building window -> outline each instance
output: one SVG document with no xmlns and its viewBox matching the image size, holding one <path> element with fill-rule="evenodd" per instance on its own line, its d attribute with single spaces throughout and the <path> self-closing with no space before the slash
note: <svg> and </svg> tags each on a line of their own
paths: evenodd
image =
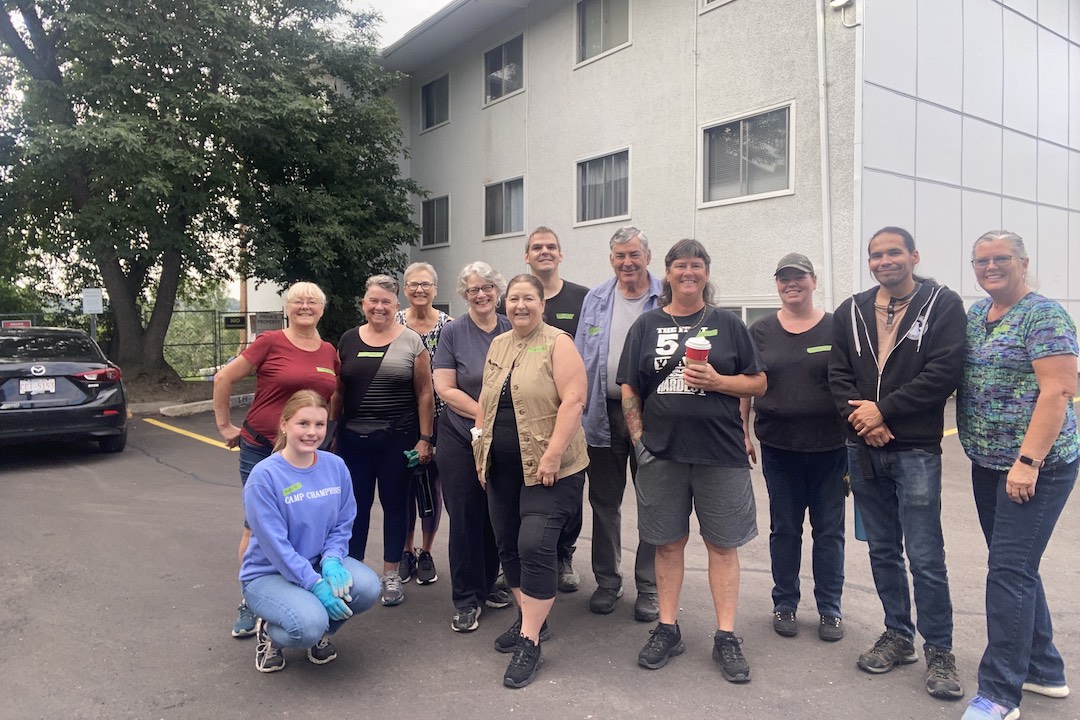
<svg viewBox="0 0 1080 720">
<path fill-rule="evenodd" d="M 704 147 L 705 159 L 703 200 L 707 202 L 786 191 L 790 189 L 789 136 L 790 106 L 708 128 L 704 132 Z"/>
<path fill-rule="evenodd" d="M 629 175 L 628 171 L 629 151 L 624 150 L 609 155 L 588 160 L 578 163 L 578 199 L 577 222 L 585 222 L 604 218 L 624 216 L 629 213 L 628 196 Z"/>
<path fill-rule="evenodd" d="M 522 232 L 524 227 L 523 216 L 523 178 L 517 179 L 486 186 L 485 191 L 485 236 L 492 236 Z"/>
<path fill-rule="evenodd" d="M 422 201 L 422 229 L 421 248 L 449 244 L 449 196 Z"/>
<path fill-rule="evenodd" d="M 449 76 L 445 75 L 421 87 L 421 95 L 422 129 L 426 130 L 449 121 Z"/>
<path fill-rule="evenodd" d="M 629 0 L 581 0 L 577 5 L 578 33 L 578 45 L 577 62 L 581 62 L 629 42 Z"/>
<path fill-rule="evenodd" d="M 523 85 L 523 36 L 519 36 L 485 53 L 485 101 L 490 102 L 521 89 Z"/>
</svg>

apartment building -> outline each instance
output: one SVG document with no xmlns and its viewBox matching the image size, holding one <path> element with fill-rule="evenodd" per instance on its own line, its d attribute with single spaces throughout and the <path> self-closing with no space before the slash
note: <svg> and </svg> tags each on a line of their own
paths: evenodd
<svg viewBox="0 0 1080 720">
<path fill-rule="evenodd" d="M 443 278 L 440 299 L 460 314 L 465 304 L 452 292 L 457 271 L 470 260 L 485 259 L 507 276 L 526 270 L 522 258 L 527 232 L 539 224 L 557 230 L 566 256 L 562 276 L 588 286 L 610 277 L 607 240 L 621 224 L 641 227 L 651 239 L 654 272 L 662 272 L 662 255 L 678 238 L 696 237 L 709 247 L 720 302 L 751 321 L 778 306 L 771 275 L 778 257 L 794 250 L 808 255 L 818 267 L 820 304 L 831 309 L 850 293 L 874 285 L 866 269 L 866 243 L 882 225 L 901 225 L 913 231 L 923 260 L 919 271 L 955 288 L 969 302 L 981 296 L 968 263 L 971 243 L 984 231 L 1005 226 L 1025 237 L 1039 291 L 1062 302 L 1080 321 L 1080 2 L 1072 0 L 455 0 L 383 51 L 384 64 L 407 75 L 396 94 L 410 152 L 402 169 L 430 193 L 415 204 L 423 235 L 412 256 L 433 264 Z"/>
</svg>

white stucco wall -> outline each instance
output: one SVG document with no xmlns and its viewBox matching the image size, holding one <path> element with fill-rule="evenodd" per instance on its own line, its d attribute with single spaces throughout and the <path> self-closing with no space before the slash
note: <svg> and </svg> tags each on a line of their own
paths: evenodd
<svg viewBox="0 0 1080 720">
<path fill-rule="evenodd" d="M 826 12 L 826 44 L 829 85 L 834 251 L 831 263 L 824 258 L 819 130 L 816 16 L 813 4 L 800 0 L 736 0 L 703 11 L 700 0 L 631 1 L 631 44 L 590 62 L 575 65 L 575 2 L 535 2 L 503 21 L 464 40 L 413 72 L 401 105 L 408 128 L 411 176 L 434 197 L 450 194 L 451 240 L 449 247 L 412 250 L 412 257 L 433 263 L 442 275 L 440 300 L 451 299 L 457 270 L 470 261 L 483 258 L 509 277 L 526 269 L 523 260 L 525 235 L 483 239 L 484 184 L 523 176 L 525 180 L 525 230 L 548 224 L 560 234 L 566 258 L 562 276 L 590 286 L 610 277 L 607 240 L 620 225 L 635 224 L 651 238 L 654 272 L 662 272 L 662 254 L 680 237 L 698 237 L 713 254 L 713 276 L 724 304 L 759 306 L 776 304 L 772 272 L 779 256 L 795 250 L 811 256 L 823 276 L 831 276 L 839 301 L 850 291 L 852 274 L 854 146 L 854 32 L 840 26 L 840 13 Z M 789 196 L 700 208 L 703 124 L 753 113 L 786 101 L 794 102 L 792 158 L 795 192 Z M 630 151 L 630 218 L 576 226 L 576 162 L 626 148 Z M 525 91 L 483 107 L 483 52 L 524 31 Z M 450 71 L 450 123 L 420 132 L 420 87 Z M 465 309 L 461 298 L 452 297 L 455 312 Z"/>
</svg>

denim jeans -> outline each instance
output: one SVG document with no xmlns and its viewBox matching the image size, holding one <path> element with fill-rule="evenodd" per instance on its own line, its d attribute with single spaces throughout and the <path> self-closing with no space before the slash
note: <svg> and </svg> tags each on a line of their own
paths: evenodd
<svg viewBox="0 0 1080 720">
<path fill-rule="evenodd" d="M 845 497 L 843 477 L 847 466 L 847 451 L 843 448 L 813 452 L 799 452 L 780 449 L 761 444 L 762 466 L 770 501 L 770 533 L 769 542 L 773 582 L 772 598 L 774 610 L 796 611 L 800 601 L 800 573 L 804 519 L 808 510 L 812 531 L 812 564 L 817 612 L 828 617 L 841 617 L 841 596 L 844 582 L 845 538 Z"/>
<path fill-rule="evenodd" d="M 252 580 L 245 584 L 243 591 L 246 602 L 251 611 L 267 622 L 267 631 L 275 645 L 294 648 L 307 648 L 316 644 L 324 634 L 333 634 L 347 621 L 332 621 L 318 598 L 311 592 L 287 580 L 279 574 L 270 574 Z M 352 557 L 344 557 L 341 565 L 352 575 L 353 583 L 351 590 L 352 602 L 348 603 L 355 616 L 369 609 L 379 597 L 381 590 L 380 580 L 374 571 Z"/>
<path fill-rule="evenodd" d="M 981 525 L 989 548 L 988 571 L 986 585 L 986 615 L 988 643 L 978 670 L 979 694 L 1007 707 L 1020 706 L 1022 682 L 1029 680 L 1041 685 L 1058 686 L 1066 684 L 1064 662 L 1053 642 L 1052 624 L 1039 571 L 1040 561 L 1059 517 L 1074 486 L 1080 461 L 1040 469 L 1034 496 L 1024 504 L 1014 503 L 1005 493 L 1007 471 L 996 471 L 972 464 L 973 491 Z"/>
<path fill-rule="evenodd" d="M 265 446 L 249 443 L 241 437 L 239 445 L 239 472 L 242 485 L 246 484 L 246 481 L 251 471 L 256 464 L 272 454 L 272 448 Z"/>
<path fill-rule="evenodd" d="M 911 569 L 918 630 L 927 645 L 946 650 L 952 650 L 953 614 L 947 574 L 941 522 L 941 456 L 921 449 L 897 450 L 881 450 L 848 444 L 848 454 L 851 485 L 859 506 L 868 541 L 872 573 L 885 614 L 885 627 L 914 640 L 916 627 L 912 622 L 911 598 L 904 558 L 905 548 Z M 870 468 L 863 467 L 861 456 L 869 460 Z"/>
</svg>

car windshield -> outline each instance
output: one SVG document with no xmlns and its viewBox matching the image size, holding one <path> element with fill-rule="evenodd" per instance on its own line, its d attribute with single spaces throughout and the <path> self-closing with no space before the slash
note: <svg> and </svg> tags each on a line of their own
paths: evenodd
<svg viewBox="0 0 1080 720">
<path fill-rule="evenodd" d="M 67 361 L 100 362 L 102 358 L 93 344 L 87 336 L 75 335 L 49 334 L 37 336 L 0 335 L 0 363 L 7 363 L 41 361 Z"/>
</svg>

